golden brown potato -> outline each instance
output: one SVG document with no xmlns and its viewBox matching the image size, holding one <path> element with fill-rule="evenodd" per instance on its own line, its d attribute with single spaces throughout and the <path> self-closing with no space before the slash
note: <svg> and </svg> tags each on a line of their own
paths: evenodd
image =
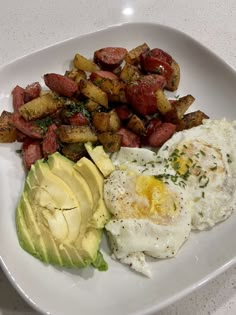
<svg viewBox="0 0 236 315">
<path fill-rule="evenodd" d="M 189 128 L 195 127 L 202 124 L 203 120 L 203 119 L 207 119 L 209 118 L 206 114 L 199 110 L 198 111 L 192 112 L 185 115 L 184 116 L 182 120 L 181 119 L 177 125 L 177 129 L 175 130 L 180 131 L 186 129 L 191 129 Z"/>
<path fill-rule="evenodd" d="M 64 155 L 71 160 L 75 162 L 79 160 L 81 158 L 85 156 L 87 156 L 87 151 L 85 148 L 84 143 L 80 142 L 78 143 L 73 143 L 65 144 L 62 149 L 62 151 L 63 155 Z"/>
<path fill-rule="evenodd" d="M 108 94 L 108 97 L 109 99 L 109 95 L 119 95 L 120 91 L 124 90 L 125 88 L 125 83 L 119 80 L 112 80 L 104 78 L 103 79 L 95 81 L 94 80 L 94 84 L 95 84 L 100 88 L 106 93 Z M 96 83 L 97 81 L 97 85 Z"/>
<path fill-rule="evenodd" d="M 138 64 L 140 61 L 140 56 L 142 53 L 147 51 L 150 50 L 149 46 L 145 43 L 141 45 L 140 45 L 128 52 L 128 53 L 125 58 L 125 61 L 130 64 Z"/>
<path fill-rule="evenodd" d="M 120 124 L 120 120 L 115 110 L 113 110 L 107 113 L 101 112 L 95 112 L 92 119 L 92 123 L 95 129 L 100 132 L 105 132 L 109 131 L 113 132 L 117 131 L 120 127 L 121 123 Z"/>
<path fill-rule="evenodd" d="M 71 69 L 73 70 L 66 71 L 65 76 L 69 77 L 76 82 L 79 83 L 81 79 L 86 79 L 86 75 L 85 71 L 75 68 Z"/>
<path fill-rule="evenodd" d="M 115 134 L 111 132 L 103 132 L 105 133 L 98 134 L 98 139 L 103 146 L 105 150 L 105 151 L 110 152 L 110 153 L 119 151 L 121 144 L 122 136 L 117 134 Z"/>
<path fill-rule="evenodd" d="M 4 111 L 3 111 L 0 117 L 0 143 L 6 143 L 15 142 L 16 140 L 16 129 L 11 123 L 11 118 L 12 114 L 10 112 Z"/>
<path fill-rule="evenodd" d="M 98 87 L 88 80 L 84 80 L 82 79 L 79 84 L 81 93 L 95 102 L 107 108 L 108 108 L 108 97 L 106 93 Z"/>
<path fill-rule="evenodd" d="M 155 93 L 157 101 L 157 107 L 160 113 L 164 115 L 172 109 L 172 106 L 170 102 L 167 98 L 163 90 L 159 89 L 155 92 Z"/>
<path fill-rule="evenodd" d="M 126 62 L 120 74 L 120 80 L 121 78 L 124 82 L 129 83 L 133 81 L 135 81 L 139 79 L 141 75 L 140 70 L 135 66 L 131 64 L 127 63 Z"/>
<path fill-rule="evenodd" d="M 82 142 L 84 143 L 89 141 L 91 142 L 95 142 L 97 141 L 97 137 L 96 133 L 92 130 L 90 126 L 86 125 L 81 126 L 73 125 L 60 125 L 58 128 L 58 134 L 60 141 L 64 142 L 65 143 L 73 143 Z"/>
<path fill-rule="evenodd" d="M 85 108 L 90 112 L 92 112 L 99 109 L 101 106 L 97 103 L 90 99 L 88 99 L 85 104 Z"/>
<path fill-rule="evenodd" d="M 129 129 L 138 135 L 144 135 L 146 131 L 146 129 L 143 122 L 138 116 L 134 114 L 135 115 L 132 115 L 127 125 L 128 130 Z"/>
<path fill-rule="evenodd" d="M 167 89 L 171 91 L 174 91 L 178 89 L 179 84 L 180 80 L 180 68 L 178 64 L 175 60 L 172 60 L 171 66 L 173 70 L 173 73 L 171 77 L 168 81 L 166 86 L 166 90 Z"/>
<path fill-rule="evenodd" d="M 171 103 L 172 107 L 172 109 L 168 112 L 167 112 L 165 116 L 165 120 L 174 123 L 178 123 L 183 117 L 186 112 L 193 103 L 195 100 L 195 99 L 191 94 L 184 96 L 176 100 Z"/>
<path fill-rule="evenodd" d="M 54 113 L 55 112 L 64 105 L 63 104 L 63 103 L 51 93 L 47 93 L 39 97 L 32 100 L 32 101 L 28 102 L 20 107 L 19 110 L 20 114 L 24 119 L 28 121 L 31 120 L 35 120 L 49 115 Z"/>
<path fill-rule="evenodd" d="M 73 63 L 76 68 L 82 70 L 89 72 L 92 72 L 100 70 L 99 66 L 95 64 L 95 63 L 83 56 L 78 53 L 77 53 L 74 58 Z"/>
</svg>

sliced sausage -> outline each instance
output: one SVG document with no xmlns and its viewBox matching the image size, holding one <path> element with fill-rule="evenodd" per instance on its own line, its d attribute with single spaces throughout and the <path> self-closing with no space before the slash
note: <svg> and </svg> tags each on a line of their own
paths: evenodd
<svg viewBox="0 0 236 315">
<path fill-rule="evenodd" d="M 57 127 L 55 124 L 51 124 L 48 128 L 48 129 L 43 140 L 42 147 L 42 149 L 44 157 L 46 157 L 51 154 L 52 154 L 57 151 L 58 148 L 57 135 L 56 133 Z"/>
<path fill-rule="evenodd" d="M 162 122 L 159 118 L 155 118 L 151 120 L 150 120 L 146 127 L 146 133 L 145 135 L 141 137 L 141 142 L 142 144 L 147 146 L 148 144 L 149 146 L 149 138 L 150 136 L 156 129 L 157 128 L 162 124 Z"/>
<path fill-rule="evenodd" d="M 75 82 L 70 78 L 63 75 L 53 73 L 49 73 L 44 75 L 44 79 L 45 83 L 49 88 L 50 89 L 60 95 L 71 98 L 74 94 L 78 92 L 78 86 L 76 82 Z"/>
<path fill-rule="evenodd" d="M 165 123 L 163 123 L 155 128 L 155 129 L 150 135 L 148 139 L 148 144 L 153 147 L 159 147 L 163 145 L 174 133 L 176 130 L 176 125 L 169 123 L 163 122 Z"/>
<path fill-rule="evenodd" d="M 81 126 L 83 125 L 87 125 L 89 124 L 89 120 L 81 113 L 77 112 L 79 113 L 75 113 L 70 117 L 68 119 L 70 124 L 73 125 Z"/>
<path fill-rule="evenodd" d="M 41 88 L 41 86 L 39 82 L 35 82 L 29 85 L 25 88 L 24 99 L 25 103 L 31 101 L 31 100 L 40 96 Z"/>
<path fill-rule="evenodd" d="M 128 147 L 140 147 L 140 137 L 133 132 L 125 128 L 122 128 L 118 130 L 117 133 L 118 134 L 122 136 L 121 142 L 121 146 Z"/>
<path fill-rule="evenodd" d="M 27 121 L 21 117 L 19 113 L 14 113 L 12 116 L 12 122 L 15 127 L 20 131 L 31 138 L 37 139 L 41 139 L 43 138 L 43 134 L 41 128 L 34 123 L 35 122 Z"/>
<path fill-rule="evenodd" d="M 114 80 L 119 80 L 118 76 L 115 74 L 113 72 L 100 70 L 101 71 L 96 71 L 91 73 L 90 78 L 92 82 L 93 82 L 97 80 L 107 79 Z"/>
<path fill-rule="evenodd" d="M 98 64 L 102 69 L 107 70 L 113 70 L 117 68 L 122 63 L 128 52 L 125 48 L 117 47 L 107 47 L 98 50 L 94 52 L 94 62 Z"/>
<path fill-rule="evenodd" d="M 147 75 L 142 77 L 137 81 L 131 83 L 127 85 L 126 90 L 126 96 L 128 101 L 135 110 L 140 114 L 144 116 L 148 115 L 152 115 L 158 111 L 157 102 L 155 92 L 159 89 L 163 89 L 166 84 L 166 79 L 162 76 L 155 74 Z"/>
<path fill-rule="evenodd" d="M 25 89 L 21 87 L 18 85 L 12 90 L 13 104 L 14 112 L 17 112 L 19 108 L 19 107 L 23 105 L 25 101 L 24 102 Z"/>
<path fill-rule="evenodd" d="M 24 141 L 24 142 L 22 146 L 22 156 L 23 162 L 28 171 L 35 162 L 43 157 L 41 149 L 41 145 L 39 141 L 28 138 Z"/>
<path fill-rule="evenodd" d="M 132 111 L 130 109 L 126 104 L 121 104 L 123 105 L 119 105 L 115 107 L 115 110 L 120 120 L 123 121 L 128 120 L 132 115 Z"/>
<path fill-rule="evenodd" d="M 172 67 L 171 66 L 172 61 L 172 57 L 163 51 L 159 49 L 155 49 L 148 52 L 143 53 L 140 58 L 140 61 L 142 69 L 148 73 L 155 73 L 164 76 L 168 81 L 172 75 L 173 71 Z"/>
</svg>

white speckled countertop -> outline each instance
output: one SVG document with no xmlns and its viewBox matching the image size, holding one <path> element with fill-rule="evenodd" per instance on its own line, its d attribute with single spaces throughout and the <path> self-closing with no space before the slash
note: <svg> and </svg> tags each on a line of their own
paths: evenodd
<svg viewBox="0 0 236 315">
<path fill-rule="evenodd" d="M 167 25 L 182 30 L 207 46 L 236 69 L 236 0 L 200 0 L 196 1 L 186 0 L 123 0 L 118 1 L 106 0 L 72 0 L 68 1 L 60 0 L 42 0 L 34 1 L 26 0 L 22 1 L 8 0 L 0 2 L 0 36 L 1 40 L 0 51 L 0 66 L 4 65 L 17 58 L 58 42 L 111 25 L 127 22 L 154 22 Z M 158 315 L 172 315 L 176 314 L 185 315 L 203 315 L 207 314 L 218 315 L 236 315 L 236 265 L 232 267 L 212 281 L 174 304 L 159 312 Z M 38 314 L 26 304 L 7 280 L 0 269 L 0 315 L 20 315 L 27 314 L 32 315 Z M 131 8 L 131 15 L 124 14 L 124 8 Z"/>
</svg>

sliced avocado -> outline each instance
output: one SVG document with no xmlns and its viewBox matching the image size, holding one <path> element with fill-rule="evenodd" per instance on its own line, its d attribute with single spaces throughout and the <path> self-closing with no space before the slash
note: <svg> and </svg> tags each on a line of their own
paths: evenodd
<svg viewBox="0 0 236 315">
<path fill-rule="evenodd" d="M 92 193 L 92 194 L 96 200 L 97 208 L 90 221 L 90 225 L 93 227 L 98 228 L 103 228 L 110 218 L 110 214 L 107 208 L 103 199 L 103 187 L 104 179 L 101 173 L 94 163 L 85 157 L 82 157 L 74 166 L 75 170 L 79 172 L 86 180 Z"/>
<path fill-rule="evenodd" d="M 61 179 L 68 185 L 69 185 L 72 192 L 74 194 L 80 205 L 82 221 L 81 224 L 82 227 L 86 226 L 90 218 L 95 210 L 94 207 L 94 203 L 93 196 L 89 187 L 86 181 L 79 173 L 75 171 L 73 167 L 74 163 L 65 157 L 58 153 L 49 156 L 48 163 L 50 170 L 53 174 L 57 176 Z M 84 231 L 82 228 L 81 232 L 84 233 Z"/>
<path fill-rule="evenodd" d="M 85 142 L 85 147 L 89 155 L 99 169 L 103 175 L 104 177 L 108 177 L 115 169 L 115 167 L 112 162 L 108 155 L 104 150 L 103 146 L 101 145 L 93 147 L 92 143 L 91 142 L 87 142 L 86 144 Z"/>
<path fill-rule="evenodd" d="M 32 255 L 44 262 L 60 266 L 79 268 L 91 265 L 98 266 L 98 253 L 101 239 L 103 224 L 98 224 L 99 228 L 91 227 L 91 223 L 99 212 L 99 207 L 100 197 L 95 206 L 93 195 L 88 183 L 89 179 L 82 176 L 74 167 L 74 163 L 57 153 L 55 153 L 49 157 L 48 162 L 41 160 L 37 161 L 31 168 L 26 179 L 24 190 L 21 197 L 16 210 L 16 225 L 19 242 L 22 248 Z M 96 181 L 93 185 L 97 185 Z"/>
</svg>

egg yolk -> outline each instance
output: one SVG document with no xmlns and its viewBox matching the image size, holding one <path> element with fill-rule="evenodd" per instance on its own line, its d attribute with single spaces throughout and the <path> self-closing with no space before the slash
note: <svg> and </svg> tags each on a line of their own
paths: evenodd
<svg viewBox="0 0 236 315">
<path fill-rule="evenodd" d="M 138 176 L 136 183 L 136 193 L 144 198 L 148 199 L 149 203 L 149 207 L 145 207 L 139 210 L 141 216 L 146 217 L 151 219 L 157 223 L 163 223 L 161 224 L 167 223 L 171 220 L 175 218 L 178 214 L 179 205 L 177 195 L 169 190 L 167 185 L 160 180 L 155 178 L 154 176 Z"/>
</svg>

